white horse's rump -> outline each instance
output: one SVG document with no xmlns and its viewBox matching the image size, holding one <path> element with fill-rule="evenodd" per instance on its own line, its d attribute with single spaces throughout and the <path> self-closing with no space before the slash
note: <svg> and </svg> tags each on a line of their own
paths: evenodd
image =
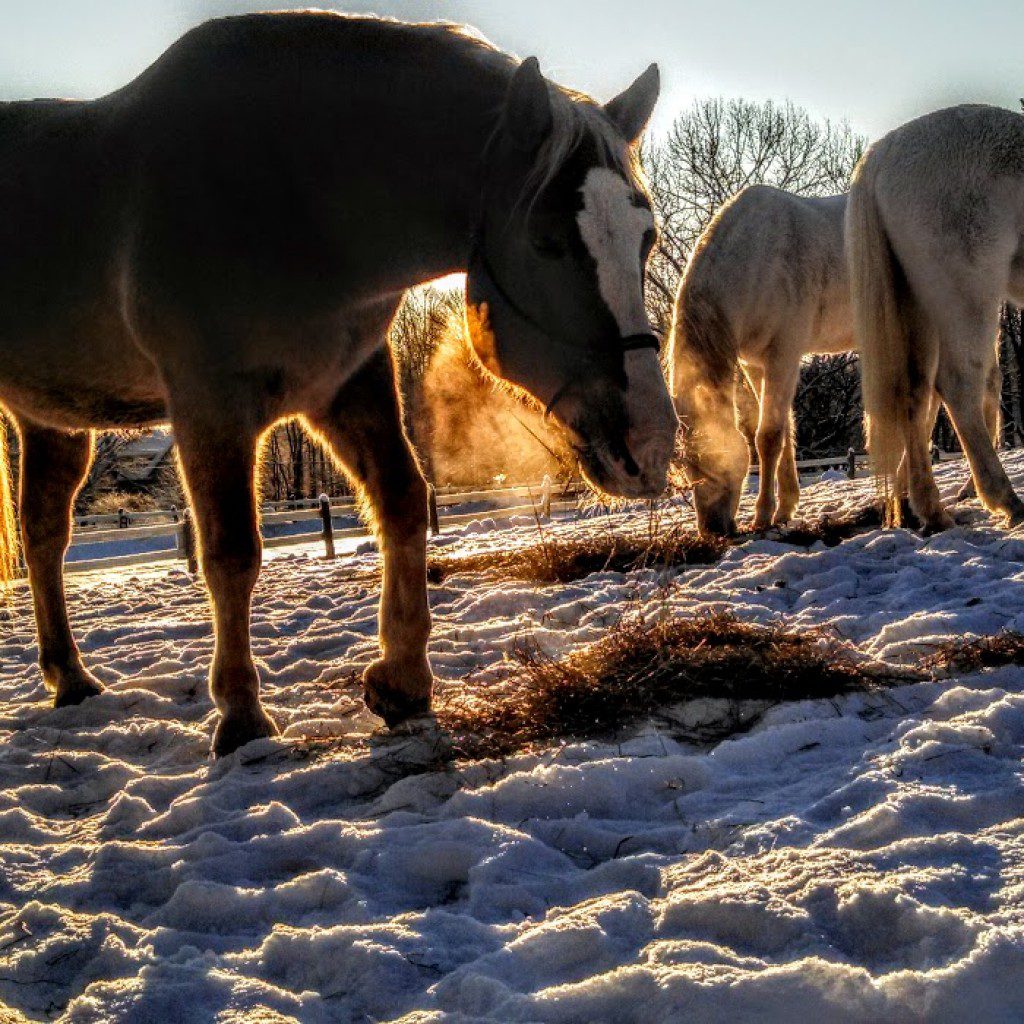
<svg viewBox="0 0 1024 1024">
<path fill-rule="evenodd" d="M 853 347 L 843 233 L 846 197 L 804 198 L 767 186 L 751 186 L 740 193 L 721 210 L 699 239 L 679 288 L 673 328 L 672 391 L 684 428 L 684 465 L 693 483 L 699 527 L 708 532 L 731 533 L 749 461 L 748 447 L 736 424 L 734 393 L 735 368 L 738 360 L 758 399 L 760 409 L 756 435 L 761 477 L 754 524 L 760 528 L 790 518 L 799 500 L 791 411 L 804 354 L 845 352 Z"/>
<path fill-rule="evenodd" d="M 862 349 L 862 367 L 869 445 L 875 466 L 889 495 L 905 449 L 906 479 L 911 505 L 929 532 L 947 527 L 953 522 L 942 507 L 930 468 L 929 443 L 933 386 L 946 405 L 965 450 L 979 494 L 988 508 L 1005 513 L 1014 524 L 1024 521 L 1024 505 L 1015 494 L 994 450 L 991 433 L 997 416 L 998 370 L 992 342 L 1003 300 L 1024 301 L 1024 118 L 1007 110 L 982 106 L 961 106 L 930 114 L 899 128 L 871 147 L 856 170 L 848 206 L 846 228 L 856 337 Z"/>
</svg>

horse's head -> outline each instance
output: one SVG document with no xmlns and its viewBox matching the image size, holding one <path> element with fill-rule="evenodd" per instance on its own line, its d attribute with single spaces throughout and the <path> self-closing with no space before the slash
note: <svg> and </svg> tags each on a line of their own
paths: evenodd
<svg viewBox="0 0 1024 1024">
<path fill-rule="evenodd" d="M 690 425 L 684 417 L 683 434 L 683 468 L 692 483 L 693 499 L 698 528 L 701 533 L 726 537 L 734 535 L 736 531 L 736 519 L 743 487 L 749 468 L 749 454 L 746 441 L 734 425 L 718 427 L 706 419 L 701 426 Z"/>
<path fill-rule="evenodd" d="M 681 464 L 691 484 L 698 529 L 703 535 L 730 536 L 736 532 L 736 518 L 743 488 L 749 469 L 749 452 L 746 440 L 736 424 L 733 379 L 715 380 L 696 364 L 679 357 L 679 341 L 677 333 L 673 340 L 673 352 L 671 389 L 682 424 Z"/>
<path fill-rule="evenodd" d="M 473 347 L 484 366 L 498 377 L 528 392 L 558 420 L 592 482 L 606 492 L 627 497 L 652 497 L 664 490 L 677 422 L 658 359 L 658 345 L 644 309 L 644 266 L 656 236 L 649 199 L 634 169 L 631 148 L 646 125 L 659 91 L 657 68 L 653 66 L 626 91 L 603 108 L 547 83 L 533 58 L 522 64 L 513 77 L 503 115 L 486 157 L 487 185 L 467 281 L 467 315 Z"/>
</svg>

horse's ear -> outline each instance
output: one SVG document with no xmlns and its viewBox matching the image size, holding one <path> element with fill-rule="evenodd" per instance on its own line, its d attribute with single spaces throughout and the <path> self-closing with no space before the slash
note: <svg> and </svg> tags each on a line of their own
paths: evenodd
<svg viewBox="0 0 1024 1024">
<path fill-rule="evenodd" d="M 651 116 L 660 92 L 660 72 L 657 64 L 651 64 L 630 87 L 605 105 L 605 112 L 622 135 L 631 143 L 635 142 L 641 135 Z"/>
<path fill-rule="evenodd" d="M 506 122 L 508 133 L 518 147 L 530 152 L 536 150 L 551 131 L 553 120 L 552 108 L 547 84 L 541 74 L 537 57 L 530 57 L 521 64 L 512 78 L 506 101 Z"/>
</svg>

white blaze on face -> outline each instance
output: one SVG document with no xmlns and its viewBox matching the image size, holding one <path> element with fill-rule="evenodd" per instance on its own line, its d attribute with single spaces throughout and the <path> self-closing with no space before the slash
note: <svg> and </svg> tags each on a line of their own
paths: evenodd
<svg viewBox="0 0 1024 1024">
<path fill-rule="evenodd" d="M 595 167 L 589 171 L 582 186 L 583 206 L 577 217 L 580 234 L 596 265 L 600 294 L 614 317 L 623 337 L 651 331 L 644 306 L 641 267 L 641 249 L 644 235 L 655 227 L 653 216 L 647 208 L 633 205 L 634 190 L 621 174 L 609 168 Z"/>
</svg>

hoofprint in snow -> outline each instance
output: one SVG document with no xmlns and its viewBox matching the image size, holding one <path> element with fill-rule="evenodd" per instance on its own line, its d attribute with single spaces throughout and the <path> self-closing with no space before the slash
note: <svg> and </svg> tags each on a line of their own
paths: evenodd
<svg viewBox="0 0 1024 1024">
<path fill-rule="evenodd" d="M 352 675 L 375 651 L 375 554 L 333 562 L 295 552 L 267 561 L 256 599 L 253 630 L 268 706 L 286 732 L 216 764 L 207 760 L 212 715 L 204 680 L 212 639 L 202 589 L 180 569 L 127 570 L 72 579 L 69 600 L 82 648 L 110 691 L 77 709 L 51 710 L 37 673 L 27 591 L 18 589 L 0 643 L 0 1001 L 31 1018 L 83 1022 L 302 1021 L 1004 1021 L 1024 1019 L 1024 671 L 1013 669 L 772 710 L 752 731 L 710 749 L 684 745 L 653 724 L 610 742 L 579 743 L 499 762 L 416 767 L 416 740 L 341 744 L 311 756 L 308 736 L 368 737 L 376 723 L 361 709 Z M 629 607 L 650 615 L 727 608 L 750 620 L 833 626 L 870 656 L 907 662 L 949 637 L 1024 627 L 1024 541 L 995 526 L 974 504 L 973 525 L 926 540 L 906 531 L 868 532 L 831 549 L 800 550 L 766 539 L 746 542 L 713 567 L 678 573 L 600 573 L 568 586 L 536 586 L 480 575 L 457 576 L 432 589 L 434 667 L 444 687 L 497 671 L 512 640 L 529 634 L 555 655 L 602 636 Z M 805 491 L 806 514 L 862 503 L 872 484 L 828 480 Z M 535 525 L 492 530 L 483 522 L 439 542 L 465 548 L 535 539 Z M 938 472 L 947 498 L 960 486 L 962 463 Z M 1024 483 L 1024 456 L 1006 458 L 1017 485 Z M 607 520 L 553 529 L 604 529 Z"/>
</svg>

